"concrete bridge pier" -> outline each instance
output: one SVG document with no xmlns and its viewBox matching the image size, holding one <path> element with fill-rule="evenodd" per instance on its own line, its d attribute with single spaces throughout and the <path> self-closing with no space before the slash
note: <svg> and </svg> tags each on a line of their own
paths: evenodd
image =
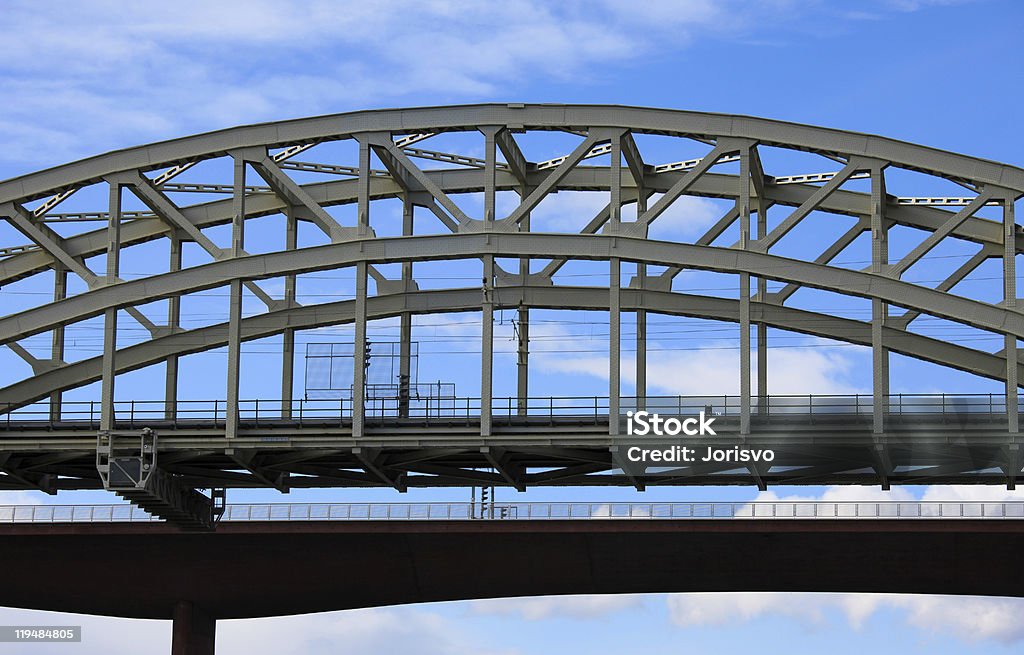
<svg viewBox="0 0 1024 655">
<path fill-rule="evenodd" d="M 178 601 L 174 607 L 173 620 L 171 655 L 213 655 L 215 651 L 216 619 L 201 608 L 189 601 Z"/>
</svg>

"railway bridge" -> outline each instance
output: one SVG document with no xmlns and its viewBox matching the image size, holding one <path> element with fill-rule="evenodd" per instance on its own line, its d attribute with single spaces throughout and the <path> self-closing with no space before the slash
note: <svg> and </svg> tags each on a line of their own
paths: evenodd
<svg viewBox="0 0 1024 655">
<path fill-rule="evenodd" d="M 80 553 L 133 542 L 174 562 L 194 544 L 268 544 L 283 533 L 321 528 L 225 523 L 212 535 L 228 489 L 329 487 L 578 486 L 869 484 L 975 483 L 1014 486 L 1022 469 L 1019 389 L 1024 316 L 1018 304 L 1016 258 L 1022 247 L 1014 206 L 1024 192 L 1024 169 L 878 136 L 751 117 L 622 106 L 486 104 L 357 112 L 233 128 L 113 152 L 0 182 L 0 215 L 8 225 L 0 252 L 0 341 L 11 357 L 0 392 L 0 490 L 110 489 L 164 520 L 157 525 L 5 525 L 5 560 L 31 544 L 89 542 Z M 737 326 L 735 393 L 670 397 L 648 393 L 650 316 L 709 320 Z M 531 368 L 531 316 L 548 311 L 597 313 L 607 317 L 607 391 L 592 397 L 539 395 Z M 794 333 L 871 349 L 871 390 L 863 395 L 781 395 L 770 388 L 771 343 Z M 656 467 L 622 459 L 632 442 L 626 418 L 637 411 L 713 416 L 719 430 L 707 447 L 772 449 L 772 462 L 694 461 Z M 417 380 L 416 321 L 442 313 L 479 316 L 479 387 L 461 395 Z M 893 353 L 986 379 L 992 393 L 891 393 L 890 360 Z M 312 331 L 349 325 L 353 337 L 328 353 L 327 397 L 296 380 L 297 350 Z M 496 394 L 496 315 L 515 315 L 515 393 Z M 1020 543 L 1015 522 L 996 521 L 968 537 L 961 522 L 943 537 L 954 547 L 1001 548 Z M 199 401 L 184 389 L 191 355 L 224 351 L 223 364 L 200 375 L 222 378 L 223 394 Z M 245 396 L 247 382 L 269 372 L 242 349 L 253 342 L 275 344 L 275 393 Z M 522 590 L 536 592 L 661 590 L 654 583 L 596 583 L 607 571 L 592 568 L 578 583 Z M 551 218 L 544 203 L 559 193 L 601 197 L 603 209 Z M 884 525 L 916 548 L 945 527 L 940 518 Z M 692 221 L 695 200 L 723 211 L 687 238 L 661 228 L 670 220 Z M 212 291 L 224 294 L 224 319 L 189 322 L 187 308 Z M 301 289 L 326 271 L 343 277 L 351 292 L 303 296 Z M 637 529 L 632 521 L 586 524 L 621 545 Z M 854 318 L 806 300 L 825 296 L 869 308 Z M 687 277 L 700 274 L 728 280 L 728 293 L 688 288 Z M 437 267 L 471 272 L 472 284 L 437 286 Z M 540 559 L 565 551 L 519 523 Z M 81 329 L 102 335 L 95 355 L 73 356 Z M 369 335 L 375 321 L 395 321 L 399 337 L 384 345 Z M 135 389 L 126 375 L 155 370 L 160 384 Z M 582 285 L 568 272 L 582 267 L 600 271 L 598 285 Z M 902 548 L 872 531 L 858 547 Z M 387 597 L 391 601 L 464 596 L 453 588 L 445 593 Z M 676 529 L 660 528 L 651 548 L 668 548 Z M 46 603 L 30 594 L 0 600 L 40 608 Z M 932 583 L 899 584 L 889 590 L 939 591 Z M 207 617 L 246 615 L 220 606 L 204 608 Z M 480 522 L 453 526 L 447 539 L 476 530 Z M 163 602 L 146 613 L 170 617 L 174 607 Z M 197 589 L 214 571 L 194 569 Z M 194 635 L 212 634 L 212 623 L 199 623 Z M 353 595 L 344 607 L 376 603 Z M 286 611 L 321 608 L 311 599 Z M 410 535 L 393 543 L 420 548 Z M 374 368 L 386 357 L 388 379 Z"/>
</svg>

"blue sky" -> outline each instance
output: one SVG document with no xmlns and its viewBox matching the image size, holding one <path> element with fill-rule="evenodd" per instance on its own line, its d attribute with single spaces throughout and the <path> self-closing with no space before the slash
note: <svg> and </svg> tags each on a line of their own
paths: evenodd
<svg viewBox="0 0 1024 655">
<path fill-rule="evenodd" d="M 164 13 L 142 3 L 68 2 L 42 11 L 37 3 L 0 0 L 7 31 L 0 43 L 0 82 L 8 102 L 0 104 L 0 179 L 122 147 L 247 123 L 369 108 L 492 101 L 612 103 L 747 114 L 879 134 L 1019 165 L 1024 164 L 1020 120 L 1024 69 L 1019 47 L 1023 8 L 1013 1 L 874 0 L 856 3 L 803 0 L 601 2 L 399 3 L 180 2 Z M 220 653 L 328 653 L 344 639 L 347 652 L 503 653 L 593 652 L 597 649 L 730 652 L 755 646 L 769 653 L 810 652 L 1020 652 L 1024 638 L 1018 619 L 1024 603 L 1001 599 L 737 594 L 723 595 L 588 597 L 452 603 L 220 624 Z M 543 396 L 570 385 L 581 394 L 604 394 L 603 315 L 577 316 L 571 325 L 560 312 L 534 316 L 538 368 L 534 392 Z M 731 372 L 735 329 L 699 324 L 687 340 L 679 340 L 680 322 L 665 321 L 651 346 L 664 348 L 650 380 L 657 393 L 725 392 L 734 383 Z M 861 349 L 801 339 L 773 352 L 773 390 L 851 393 L 870 389 L 870 355 Z M 169 644 L 170 624 L 0 610 L 0 623 L 68 622 L 88 626 L 81 653 L 129 653 L 124 644 L 150 639 L 156 653 Z M 439 372 L 449 355 L 461 365 L 444 369 L 464 389 L 477 378 L 472 359 L 479 318 L 427 316 L 417 320 L 424 343 L 424 380 Z M 894 391 L 999 392 L 998 385 L 894 357 Z M 869 489 L 776 489 L 761 497 L 860 498 L 1014 498 L 1003 490 L 932 488 L 882 492 Z M 753 498 L 757 492 L 714 489 L 591 492 L 571 489 L 530 492 L 525 498 L 653 499 Z M 387 491 L 234 495 L 232 501 L 374 498 L 380 500 L 466 499 L 468 490 L 411 492 L 401 499 Z M 676 217 L 663 220 L 663 238 L 693 239 L 695 229 L 716 219 L 722 207 L 696 198 Z M 222 365 L 222 354 L 196 357 L 182 398 L 222 398 L 223 384 L 204 373 Z M 552 197 L 547 216 L 574 215 L 586 222 L 597 208 L 583 193 Z M 5 313 L 33 304 L 45 286 L 26 281 L 0 291 Z M 120 387 L 121 398 L 150 398 L 160 376 L 140 371 Z M 345 297 L 350 280 L 326 275 L 303 286 L 310 300 L 327 293 Z M 0 502 L 112 502 L 106 495 L 78 493 L 53 499 L 0 493 Z M 191 305 L 192 318 L 200 324 L 222 314 L 222 301 L 213 293 Z M 863 319 L 864 306 L 811 295 L 802 302 Z M 430 275 L 477 279 L 475 268 L 424 269 L 422 287 L 451 285 Z M 0 354 L 0 382 L 6 384 L 30 374 L 22 361 Z M 677 283 L 713 294 L 725 283 L 711 274 L 690 274 Z M 76 336 L 77 358 L 96 353 L 96 336 L 86 324 Z M 689 387 L 675 373 L 681 365 L 700 369 L 702 388 Z M 249 376 L 242 395 L 276 397 L 256 376 Z M 972 288 L 981 297 L 993 290 L 992 271 L 980 270 Z M 122 264 L 128 276 L 146 274 L 145 251 Z M 596 344 L 570 356 L 542 353 L 570 342 Z M 913 270 L 919 280 L 942 278 L 941 261 Z M 511 325 L 496 326 L 498 351 L 510 348 Z M 565 272 L 600 282 L 600 273 L 581 264 Z M 247 350 L 252 370 L 262 370 L 260 344 Z M 339 328 L 307 340 L 344 340 L 347 331 Z M 513 378 L 497 377 L 496 395 L 511 393 Z M 894 234 L 893 252 L 910 249 L 914 242 Z M 247 235 L 255 247 L 269 237 L 256 228 Z M 515 359 L 504 353 L 497 361 L 511 373 Z M 41 647 L 24 652 L 56 653 L 67 646 Z M 72 398 L 96 397 L 92 387 Z M 25 345 L 46 347 L 44 336 Z M 380 321 L 379 335 L 395 329 Z"/>
</svg>

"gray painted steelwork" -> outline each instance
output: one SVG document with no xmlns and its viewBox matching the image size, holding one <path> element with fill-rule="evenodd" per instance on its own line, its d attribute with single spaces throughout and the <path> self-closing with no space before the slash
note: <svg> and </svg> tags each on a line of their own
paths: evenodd
<svg viewBox="0 0 1024 655">
<path fill-rule="evenodd" d="M 1024 338 L 1024 318 L 1017 301 L 1015 257 L 1024 247 L 1013 206 L 1024 192 L 1024 169 L 877 136 L 749 117 L 630 107 L 492 104 L 360 112 L 241 127 L 113 152 L 0 183 L 0 214 L 30 242 L 0 249 L 0 285 L 52 273 L 53 302 L 0 317 L 0 342 L 27 361 L 35 374 L 0 391 L 0 489 L 95 488 L 100 479 L 87 462 L 95 451 L 96 431 L 130 430 L 116 411 L 116 375 L 166 361 L 165 396 L 151 426 L 159 430 L 160 468 L 191 487 L 378 486 L 600 484 L 720 484 L 974 482 L 1014 485 L 1021 468 L 1017 391 L 1022 372 L 1016 340 Z M 608 473 L 618 421 L 607 421 L 627 406 L 621 385 L 622 312 L 636 313 L 636 393 L 627 400 L 638 408 L 647 404 L 647 318 L 650 313 L 724 320 L 740 324 L 738 434 L 745 440 L 786 431 L 807 436 L 806 424 L 767 422 L 769 327 L 871 347 L 873 382 L 870 421 L 847 426 L 821 421 L 810 430 L 823 438 L 851 439 L 835 453 L 849 458 L 846 467 L 809 461 L 799 473 L 755 465 L 734 474 L 694 466 L 673 479 Z M 391 423 L 377 421 L 365 408 L 363 368 L 368 321 L 399 316 L 402 370 L 407 376 L 413 315 L 478 310 L 482 318 L 481 390 L 475 415 L 454 426 L 418 426 L 406 400 Z M 529 312 L 540 308 L 609 312 L 609 389 L 596 420 L 536 420 L 529 391 Z M 888 361 L 891 351 L 1004 382 L 1001 414 L 958 421 L 899 418 L 890 405 Z M 354 406 L 332 426 L 295 417 L 293 366 L 296 330 L 348 323 L 355 327 Z M 281 396 L 277 421 L 254 426 L 246 418 L 240 393 L 243 342 L 282 334 Z M 179 358 L 226 345 L 222 420 L 189 425 L 177 399 Z M 650 240 L 649 228 L 684 195 L 715 198 L 735 203 L 708 231 L 687 243 Z M 551 194 L 566 191 L 607 192 L 608 204 L 578 233 L 531 232 L 531 213 Z M 517 393 L 508 415 L 495 413 L 493 317 L 502 308 L 517 311 Z M 355 273 L 355 300 L 302 306 L 295 285 L 302 274 L 339 268 Z M 857 219 L 846 232 L 814 252 L 778 254 L 791 231 L 823 212 Z M 479 260 L 481 286 L 419 291 L 414 270 L 417 262 Z M 937 247 L 953 238 L 977 248 L 960 267 L 935 286 L 907 281 L 903 275 Z M 871 320 L 858 321 L 785 305 L 803 287 L 871 300 Z M 925 314 L 1002 337 L 1004 349 L 993 353 L 915 333 L 913 322 Z M 229 290 L 228 322 L 190 329 L 181 326 L 181 301 L 191 293 L 219 287 Z M 672 291 L 674 277 L 687 268 L 737 275 L 740 292 L 734 300 Z M 761 159 L 765 146 L 803 151 L 835 162 L 835 172 L 772 176 Z M 971 196 L 890 195 L 885 174 L 894 168 L 914 171 L 962 186 Z M 119 277 L 123 251 L 156 239 L 170 243 L 167 271 L 128 281 Z M 67 327 L 103 316 L 103 355 L 69 363 L 64 355 Z M 245 226 L 250 219 L 277 214 L 285 216 L 284 249 L 259 255 L 245 251 Z M 655 165 L 645 160 L 636 138 L 657 134 L 706 149 L 703 157 Z M 521 132 L 570 133 L 578 142 L 565 156 L 532 163 L 518 145 Z M 986 261 L 1002 261 L 1001 303 L 977 300 L 954 290 Z M 63 393 L 99 380 L 101 388 L 97 426 L 70 421 Z M 609 288 L 565 286 L 556 275 L 572 259 L 607 262 Z M 474 134 L 482 143 L 483 158 L 413 146 L 449 131 Z M 402 200 L 402 236 L 376 237 L 372 217 L 377 200 Z M 95 185 L 109 190 L 107 206 L 74 213 L 57 212 L 77 191 Z M 895 225 L 923 231 L 926 236 L 898 262 L 889 258 L 888 233 Z M 231 184 L 173 180 L 214 159 L 231 166 Z M 348 164 L 313 161 L 319 143 L 353 141 L 359 160 Z M 844 268 L 836 259 L 865 233 L 871 238 L 871 264 L 863 270 Z M 150 338 L 117 348 L 118 327 L 130 320 L 144 327 Z M 50 224 L 86 220 L 105 222 L 104 228 L 63 237 Z M 324 246 L 298 246 L 298 225 L 310 224 L 328 240 Z M 439 219 L 442 234 L 413 229 L 417 206 Z M 48 357 L 31 354 L 18 340 L 50 333 Z M 182 246 L 190 242 L 209 255 L 210 263 L 182 266 Z M 22 422 L 14 410 L 46 401 L 45 420 Z M 482 212 L 476 217 L 452 198 L 465 193 L 482 193 Z M 251 293 L 267 307 L 261 315 L 242 317 L 242 294 Z M 514 192 L 520 203 L 504 216 L 498 215 L 497 193 Z M 342 225 L 327 209 L 352 204 L 356 225 Z M 230 246 L 219 247 L 206 230 L 230 224 Z M 284 279 L 284 297 L 274 297 L 260 285 L 266 278 Z M 168 299 L 166 318 L 158 320 L 140 308 Z M 220 199 L 181 205 L 182 194 L 220 194 Z M 327 175 L 338 179 L 299 183 L 293 173 Z M 388 280 L 378 266 L 400 264 L 400 277 Z M 81 278 L 88 290 L 69 294 L 68 277 Z M 106 254 L 106 271 L 93 271 L 89 260 Z M 129 197 L 143 203 L 146 211 L 123 211 Z M 739 240 L 722 244 L 725 231 L 738 226 Z M 727 162 L 738 162 L 738 175 L 714 169 Z M 866 180 L 867 193 L 844 186 L 851 180 Z M 914 449 L 914 439 L 949 447 Z M 625 205 L 635 205 L 636 220 L 623 219 Z M 623 280 L 623 266 L 633 264 L 637 273 Z M 786 214 L 769 224 L 770 209 Z M 519 260 L 507 271 L 499 260 Z"/>
</svg>

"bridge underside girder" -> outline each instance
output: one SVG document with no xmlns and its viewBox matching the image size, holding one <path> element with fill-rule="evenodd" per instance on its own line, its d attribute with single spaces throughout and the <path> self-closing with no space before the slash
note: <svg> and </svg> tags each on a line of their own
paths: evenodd
<svg viewBox="0 0 1024 655">
<path fill-rule="evenodd" d="M 620 520 L 604 519 L 584 521 L 388 521 L 223 523 L 217 533 L 181 533 L 161 524 L 111 524 L 65 525 L 0 524 L 0 559 L 5 562 L 5 580 L 0 592 L 2 606 L 167 620 L 182 612 L 182 600 L 201 616 L 213 619 L 248 618 L 411 603 L 488 598 L 572 594 L 759 591 L 954 594 L 1020 597 L 1024 563 L 1018 555 L 1024 535 L 1024 520 Z M 145 584 L 112 584 L 111 571 L 145 571 Z"/>
<path fill-rule="evenodd" d="M 608 438 L 607 417 L 517 417 L 493 416 L 493 434 L 486 440 L 479 438 L 479 418 L 442 417 L 419 420 L 368 420 L 363 438 L 353 438 L 350 419 L 263 420 L 258 424 L 240 422 L 238 437 L 225 438 L 223 425 L 146 421 L 160 433 L 160 466 L 186 486 L 197 488 L 254 488 L 377 487 L 412 488 L 466 486 L 520 487 L 563 486 L 621 486 L 895 484 L 1012 484 L 1023 465 L 1018 454 L 1024 438 L 1007 439 L 1004 417 L 895 418 L 885 434 L 873 435 L 869 417 L 834 416 L 754 418 L 752 434 L 741 439 L 735 436 L 736 418 L 719 418 L 717 425 L 733 438 L 702 439 L 698 454 L 704 455 L 704 447 L 772 449 L 779 463 L 755 469 L 743 463 L 702 461 L 638 473 L 624 473 L 611 451 L 624 442 Z M 0 475 L 0 489 L 26 489 L 25 477 L 47 475 L 53 490 L 101 488 L 90 446 L 94 441 L 87 426 L 58 426 L 44 432 L 14 425 L 3 438 L 14 454 L 15 475 Z M 502 452 L 504 472 L 496 470 L 489 449 Z M 885 464 L 879 463 L 879 445 L 884 445 Z M 239 465 L 239 453 L 245 454 L 246 467 Z M 132 429 L 126 421 L 119 429 Z"/>
</svg>

